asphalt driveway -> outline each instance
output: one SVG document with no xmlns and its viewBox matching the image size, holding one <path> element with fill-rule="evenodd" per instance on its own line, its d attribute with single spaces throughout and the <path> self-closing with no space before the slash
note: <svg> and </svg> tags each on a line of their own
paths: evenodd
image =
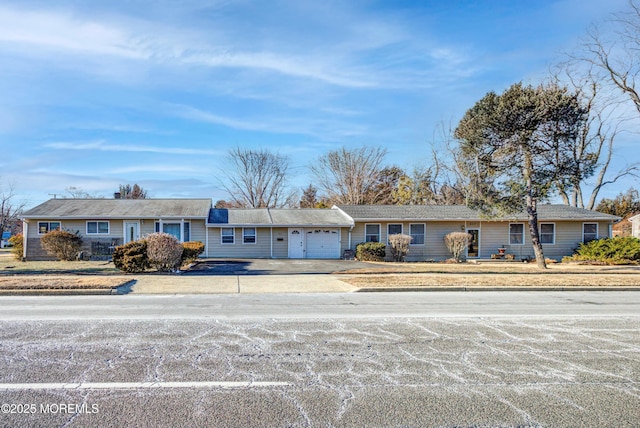
<svg viewBox="0 0 640 428">
<path fill-rule="evenodd" d="M 283 259 L 279 260 L 269 259 L 205 259 L 199 261 L 188 270 L 182 273 L 186 275 L 251 275 L 326 274 L 360 268 L 374 268 L 378 265 L 351 260 L 325 260 L 307 259 L 301 260 L 295 259 Z"/>
</svg>

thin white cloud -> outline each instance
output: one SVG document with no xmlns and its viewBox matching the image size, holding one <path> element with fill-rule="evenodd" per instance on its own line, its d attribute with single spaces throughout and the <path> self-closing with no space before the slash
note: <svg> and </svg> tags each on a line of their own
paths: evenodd
<svg viewBox="0 0 640 428">
<path fill-rule="evenodd" d="M 167 154 L 188 155 L 218 155 L 222 154 L 219 150 L 167 147 L 150 146 L 136 145 L 109 144 L 102 141 L 96 141 L 92 142 L 57 142 L 44 144 L 44 147 L 60 150 L 83 150 L 113 152 L 141 152 Z"/>
<path fill-rule="evenodd" d="M 0 42 L 11 44 L 26 44 L 44 49 L 72 52 L 86 54 L 115 56 L 133 59 L 143 59 L 149 57 L 136 44 L 131 34 L 121 29 L 94 21 L 89 21 L 78 19 L 69 14 L 46 11 L 34 11 L 13 9 L 5 6 L 0 6 Z"/>
</svg>

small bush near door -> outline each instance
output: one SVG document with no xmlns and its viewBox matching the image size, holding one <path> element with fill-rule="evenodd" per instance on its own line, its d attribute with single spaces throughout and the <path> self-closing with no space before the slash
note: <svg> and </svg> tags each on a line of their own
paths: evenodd
<svg viewBox="0 0 640 428">
<path fill-rule="evenodd" d="M 75 233 L 63 230 L 54 230 L 45 234 L 40 240 L 42 248 L 50 255 L 55 257 L 59 260 L 64 261 L 72 261 L 77 259 L 82 243 L 82 239 L 78 232 Z"/>
<path fill-rule="evenodd" d="M 182 245 L 175 236 L 161 232 L 157 232 L 146 237 L 147 245 L 147 253 L 151 266 L 162 272 L 166 272 L 173 271 L 179 268 L 182 260 L 182 256 L 184 249 Z"/>
<path fill-rule="evenodd" d="M 197 241 L 189 241 L 182 244 L 183 245 L 182 264 L 194 262 L 204 251 L 205 247 L 204 243 Z"/>
<path fill-rule="evenodd" d="M 356 258 L 361 261 L 384 261 L 386 253 L 386 246 L 384 243 L 374 242 L 367 242 L 356 245 Z"/>
<path fill-rule="evenodd" d="M 138 241 L 133 241 L 123 245 L 116 247 L 113 253 L 113 261 L 116 268 L 124 272 L 133 273 L 143 272 L 150 267 L 149 260 L 147 254 L 147 244 L 145 240 L 140 240 Z"/>
</svg>

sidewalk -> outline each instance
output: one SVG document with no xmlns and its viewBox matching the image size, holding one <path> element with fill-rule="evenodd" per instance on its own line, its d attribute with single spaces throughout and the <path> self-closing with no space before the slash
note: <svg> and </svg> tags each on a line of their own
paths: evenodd
<svg viewBox="0 0 640 428">
<path fill-rule="evenodd" d="M 334 276 L 323 274 L 307 274 L 305 275 L 241 275 L 207 276 L 173 276 L 147 275 L 138 277 L 130 287 L 129 293 L 138 294 L 239 294 L 278 293 L 341 293 L 354 291 L 358 289 L 340 280 Z"/>
</svg>

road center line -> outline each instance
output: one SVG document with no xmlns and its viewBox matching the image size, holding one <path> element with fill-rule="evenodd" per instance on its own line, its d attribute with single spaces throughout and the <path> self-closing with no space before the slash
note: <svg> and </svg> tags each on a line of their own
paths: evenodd
<svg viewBox="0 0 640 428">
<path fill-rule="evenodd" d="M 0 390 L 60 390 L 121 389 L 158 389 L 203 388 L 217 388 L 228 389 L 251 388 L 282 386 L 290 386 L 289 382 L 262 382 L 258 381 L 254 382 L 238 382 L 211 381 L 207 382 L 95 382 L 73 383 L 18 383 L 14 384 L 4 383 L 0 383 Z"/>
</svg>

